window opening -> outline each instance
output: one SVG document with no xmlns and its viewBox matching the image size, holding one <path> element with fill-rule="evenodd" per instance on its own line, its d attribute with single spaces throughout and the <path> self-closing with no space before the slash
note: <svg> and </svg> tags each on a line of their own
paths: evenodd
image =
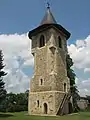
<svg viewBox="0 0 90 120">
<path fill-rule="evenodd" d="M 37 107 L 39 107 L 39 100 L 37 100 Z"/>
<path fill-rule="evenodd" d="M 40 40 L 40 47 L 46 46 L 45 45 L 45 40 L 44 35 L 41 35 Z"/>
<path fill-rule="evenodd" d="M 62 48 L 62 44 L 61 37 L 59 35 L 58 40 L 59 48 Z"/>
</svg>

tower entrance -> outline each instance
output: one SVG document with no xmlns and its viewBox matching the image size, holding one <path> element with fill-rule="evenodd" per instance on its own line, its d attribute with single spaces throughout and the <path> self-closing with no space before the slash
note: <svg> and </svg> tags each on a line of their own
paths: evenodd
<svg viewBox="0 0 90 120">
<path fill-rule="evenodd" d="M 44 104 L 44 114 L 47 114 L 48 108 L 47 104 L 45 102 Z"/>
</svg>

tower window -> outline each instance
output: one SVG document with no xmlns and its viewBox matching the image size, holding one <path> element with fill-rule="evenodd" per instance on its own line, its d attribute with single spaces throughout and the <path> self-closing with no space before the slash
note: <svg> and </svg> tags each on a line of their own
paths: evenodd
<svg viewBox="0 0 90 120">
<path fill-rule="evenodd" d="M 37 107 L 39 107 L 39 100 L 37 100 Z"/>
<path fill-rule="evenodd" d="M 42 47 L 45 46 L 45 40 L 44 35 L 41 35 L 40 40 L 40 46 L 38 47 Z"/>
<path fill-rule="evenodd" d="M 66 92 L 66 83 L 64 83 L 64 92 Z"/>
<path fill-rule="evenodd" d="M 40 85 L 44 84 L 43 83 L 43 79 L 40 79 Z"/>
<path fill-rule="evenodd" d="M 62 48 L 62 41 L 60 36 L 58 36 L 58 40 L 59 48 Z"/>
</svg>

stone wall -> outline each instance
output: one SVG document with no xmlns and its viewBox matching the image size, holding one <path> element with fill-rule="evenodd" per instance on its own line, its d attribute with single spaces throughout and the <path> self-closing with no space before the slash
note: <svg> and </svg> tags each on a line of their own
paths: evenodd
<svg viewBox="0 0 90 120">
<path fill-rule="evenodd" d="M 47 115 L 50 115 L 55 116 L 56 115 L 62 101 L 65 94 L 66 93 L 55 91 L 47 91 L 45 92 L 30 92 L 29 103 L 29 114 L 35 115 L 38 114 L 36 115 L 40 114 L 38 115 L 43 115 L 45 111 L 44 110 L 44 103 L 48 104 L 47 105 Z M 66 112 L 68 108 L 67 107 L 65 104 L 65 108 L 67 108 L 66 110 Z M 37 101 L 39 101 L 39 105 L 38 107 Z"/>
<path fill-rule="evenodd" d="M 77 101 L 78 107 L 83 110 L 87 108 L 88 106 L 88 100 L 81 99 Z"/>
<path fill-rule="evenodd" d="M 33 92 L 35 93 L 31 92 L 30 94 L 29 101 L 30 102 L 29 106 L 30 104 L 29 109 L 29 114 L 36 115 L 34 114 L 39 114 L 40 115 L 44 114 L 44 103 L 48 104 L 47 105 L 47 113 L 48 115 L 52 114 L 55 115 L 55 93 L 53 92 Z M 37 100 L 39 100 L 39 107 L 37 104 Z"/>
<path fill-rule="evenodd" d="M 51 29 L 47 29 L 43 31 L 42 31 L 36 35 L 32 37 L 32 53 L 34 56 L 34 65 L 35 65 L 34 69 L 35 69 L 33 78 L 31 80 L 29 102 L 28 108 L 29 110 L 29 114 L 37 114 L 41 115 L 44 114 L 44 103 L 46 103 L 48 107 L 47 115 L 56 115 L 56 113 L 63 99 L 65 93 L 68 92 L 68 91 L 70 87 L 69 79 L 67 78 L 66 63 L 66 55 L 67 49 L 65 36 L 59 31 L 55 28 L 49 28 Z M 39 40 L 41 35 L 44 35 L 45 37 L 45 46 L 39 48 Z M 62 40 L 62 48 L 59 48 L 58 41 L 58 36 L 60 36 Z M 66 83 L 66 87 L 67 89 L 68 90 L 64 91 L 64 83 Z M 37 106 L 37 102 L 39 99 L 39 107 Z M 66 104 L 66 108 L 68 109 L 68 107 Z M 41 78 L 42 80 L 42 85 L 41 82 Z"/>
</svg>

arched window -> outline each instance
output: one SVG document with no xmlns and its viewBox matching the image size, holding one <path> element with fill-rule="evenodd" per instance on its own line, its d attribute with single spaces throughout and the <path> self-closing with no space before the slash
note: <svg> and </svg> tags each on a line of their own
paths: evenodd
<svg viewBox="0 0 90 120">
<path fill-rule="evenodd" d="M 59 48 L 62 48 L 62 41 L 60 36 L 58 36 L 58 40 Z"/>
<path fill-rule="evenodd" d="M 39 47 L 41 47 L 45 46 L 45 40 L 44 35 L 41 35 L 40 39 L 40 43 Z"/>
<path fill-rule="evenodd" d="M 66 83 L 64 83 L 64 92 L 66 92 Z"/>
</svg>

